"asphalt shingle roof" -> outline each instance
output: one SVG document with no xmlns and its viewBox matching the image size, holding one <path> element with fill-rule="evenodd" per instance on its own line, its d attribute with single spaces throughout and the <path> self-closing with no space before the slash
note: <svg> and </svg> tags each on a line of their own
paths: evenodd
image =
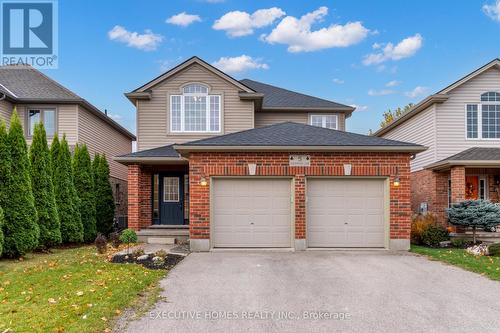
<svg viewBox="0 0 500 333">
<path fill-rule="evenodd" d="M 173 145 L 166 145 L 168 146 L 164 146 L 146 150 L 144 150 L 128 154 L 120 156 L 121 157 L 180 157 L 179 153 L 175 150 L 174 151 Z"/>
<path fill-rule="evenodd" d="M 186 146 L 286 146 L 368 146 L 423 147 L 419 145 L 405 142 L 391 140 L 370 136 L 318 127 L 291 122 L 285 122 L 239 132 L 189 142 L 181 145 Z"/>
<path fill-rule="evenodd" d="M 244 79 L 239 81 L 253 90 L 264 95 L 262 107 L 265 108 L 271 107 L 272 108 L 277 108 L 281 107 L 286 108 L 314 108 L 337 109 L 352 110 L 352 107 L 331 101 L 307 95 L 282 88 L 259 82 L 247 79 Z"/>
<path fill-rule="evenodd" d="M 46 76 L 40 72 L 29 66 L 0 66 L 0 82 L 10 93 L 14 97 L 19 99 L 40 100 L 83 100 L 80 97 Z"/>
<path fill-rule="evenodd" d="M 440 161 L 440 162 L 451 161 L 466 161 L 464 160 L 473 161 L 483 161 L 496 160 L 500 160 L 500 148 L 492 148 L 474 147 L 465 150 Z"/>
</svg>

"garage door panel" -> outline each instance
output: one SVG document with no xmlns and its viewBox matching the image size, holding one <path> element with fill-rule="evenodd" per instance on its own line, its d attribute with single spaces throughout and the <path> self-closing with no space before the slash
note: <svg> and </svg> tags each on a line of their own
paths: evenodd
<svg viewBox="0 0 500 333">
<path fill-rule="evenodd" d="M 213 242 L 215 247 L 290 247 L 292 230 L 291 223 L 291 181 L 286 179 L 216 179 L 213 183 L 212 195 L 213 199 L 213 221 L 212 225 L 213 231 Z"/>
<path fill-rule="evenodd" d="M 385 247 L 385 217 L 384 180 L 376 179 L 307 179 L 307 206 L 306 210 L 307 222 L 307 238 L 309 247 Z"/>
</svg>

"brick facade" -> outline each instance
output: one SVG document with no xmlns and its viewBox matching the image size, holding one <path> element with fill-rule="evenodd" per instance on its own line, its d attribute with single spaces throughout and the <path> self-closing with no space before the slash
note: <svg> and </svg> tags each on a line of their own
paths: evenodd
<svg viewBox="0 0 500 333">
<path fill-rule="evenodd" d="M 295 239 L 306 239 L 306 226 L 305 181 L 307 176 L 344 176 L 343 164 L 352 164 L 352 176 L 385 176 L 390 178 L 390 240 L 408 240 L 410 236 L 410 226 L 411 222 L 409 153 L 343 153 L 339 152 L 331 153 L 307 153 L 311 158 L 311 167 L 289 167 L 289 153 L 282 152 L 242 153 L 205 153 L 199 152 L 190 154 L 189 163 L 190 185 L 190 239 L 210 239 L 210 181 L 205 187 L 200 184 L 201 177 L 207 179 L 213 176 L 248 176 L 248 163 L 257 163 L 256 176 L 290 176 L 294 178 L 295 194 Z M 397 174 L 400 179 L 400 187 L 394 187 L 392 183 Z"/>
<path fill-rule="evenodd" d="M 411 173 L 411 197 L 412 211 L 416 213 L 420 212 L 420 203 L 427 203 L 428 211 L 434 213 L 439 223 L 446 224 L 446 209 L 448 206 L 448 186 L 449 172 L 437 172 L 430 170 L 422 170 Z"/>
<path fill-rule="evenodd" d="M 151 225 L 152 217 L 151 194 L 151 188 L 152 182 L 150 169 L 146 167 L 138 165 L 128 165 L 128 227 L 135 230 L 147 227 Z"/>
</svg>

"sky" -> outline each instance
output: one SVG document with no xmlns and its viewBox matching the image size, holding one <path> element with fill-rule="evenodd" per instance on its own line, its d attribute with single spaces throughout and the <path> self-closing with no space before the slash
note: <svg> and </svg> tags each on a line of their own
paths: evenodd
<svg viewBox="0 0 500 333">
<path fill-rule="evenodd" d="M 135 108 L 122 94 L 133 90 L 181 62 L 195 55 L 216 66 L 238 79 L 248 78 L 349 105 L 358 107 L 347 121 L 347 130 L 363 134 L 378 129 L 384 111 L 420 101 L 500 55 L 500 0 L 476 0 L 363 1 L 359 0 L 309 1 L 163 0 L 122 0 L 118 1 L 76 0 L 59 0 L 59 67 L 44 72 L 110 115 L 125 127 L 135 132 Z"/>
</svg>

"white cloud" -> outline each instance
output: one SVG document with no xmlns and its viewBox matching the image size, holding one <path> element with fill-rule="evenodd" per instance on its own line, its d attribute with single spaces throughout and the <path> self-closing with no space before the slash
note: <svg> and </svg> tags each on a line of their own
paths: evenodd
<svg viewBox="0 0 500 333">
<path fill-rule="evenodd" d="M 212 28 L 216 30 L 224 30 L 226 34 L 232 37 L 239 37 L 253 34 L 254 29 L 264 27 L 270 25 L 277 19 L 286 14 L 282 9 L 275 7 L 271 8 L 265 9 L 259 9 L 252 14 L 242 11 L 232 11 L 225 14 L 220 18 L 214 22 Z"/>
<path fill-rule="evenodd" d="M 337 78 L 334 78 L 332 81 L 337 84 L 343 84 L 345 81 L 341 79 Z"/>
<path fill-rule="evenodd" d="M 383 96 L 392 94 L 396 93 L 396 91 L 389 89 L 383 89 L 379 90 L 371 89 L 368 91 L 368 95 L 371 96 Z"/>
<path fill-rule="evenodd" d="M 363 60 L 363 64 L 369 66 L 367 65 L 379 64 L 384 62 L 388 60 L 394 60 L 394 61 L 413 56 L 422 46 L 423 41 L 423 37 L 418 33 L 413 36 L 404 39 L 396 45 L 388 42 L 382 49 L 382 45 L 375 43 L 372 47 L 376 50 L 380 49 L 381 51 L 378 53 L 374 53 L 366 55 Z"/>
<path fill-rule="evenodd" d="M 182 12 L 180 13 L 172 16 L 166 20 L 166 23 L 170 23 L 171 24 L 180 26 L 185 27 L 195 22 L 201 22 L 201 19 L 199 15 L 197 15 L 187 14 L 186 12 Z"/>
<path fill-rule="evenodd" d="M 288 52 L 307 52 L 336 47 L 347 47 L 361 42 L 368 35 L 369 30 L 364 27 L 361 22 L 349 22 L 344 25 L 337 24 L 333 24 L 328 27 L 324 27 L 318 30 L 311 31 L 311 28 L 314 23 L 321 22 L 328 13 L 328 8 L 323 6 L 316 10 L 306 14 L 298 19 L 292 16 L 287 16 L 272 30 L 270 34 L 261 36 L 262 40 L 271 44 L 275 43 L 288 45 Z"/>
<path fill-rule="evenodd" d="M 395 87 L 401 84 L 401 81 L 393 80 L 388 82 L 387 82 L 385 86 L 388 87 Z"/>
<path fill-rule="evenodd" d="M 428 93 L 429 89 L 428 87 L 418 86 L 413 89 L 413 90 L 405 92 L 405 95 L 411 98 L 415 98 L 419 97 Z"/>
<path fill-rule="evenodd" d="M 153 33 L 151 30 L 145 30 L 145 34 L 140 34 L 136 32 L 130 32 L 120 25 L 116 25 L 113 29 L 108 32 L 109 39 L 127 44 L 127 46 L 136 48 L 141 50 L 148 51 L 156 50 L 156 49 L 163 39 L 163 36 L 158 34 Z"/>
<path fill-rule="evenodd" d="M 358 111 L 365 111 L 369 108 L 368 107 L 367 105 L 362 105 L 352 104 L 348 105 L 357 109 L 355 110 Z"/>
<path fill-rule="evenodd" d="M 492 19 L 496 21 L 500 22 L 500 0 L 496 0 L 496 2 L 489 5 L 483 5 L 482 9 L 484 13 Z"/>
<path fill-rule="evenodd" d="M 118 121 L 122 119 L 122 116 L 118 114 L 114 114 L 108 113 L 107 116 L 116 121 Z"/>
<path fill-rule="evenodd" d="M 237 73 L 249 70 L 256 69 L 269 69 L 269 66 L 261 61 L 261 59 L 255 59 L 249 56 L 245 55 L 234 57 L 222 57 L 218 60 L 211 64 L 220 69 L 221 71 L 229 73 Z"/>
</svg>

